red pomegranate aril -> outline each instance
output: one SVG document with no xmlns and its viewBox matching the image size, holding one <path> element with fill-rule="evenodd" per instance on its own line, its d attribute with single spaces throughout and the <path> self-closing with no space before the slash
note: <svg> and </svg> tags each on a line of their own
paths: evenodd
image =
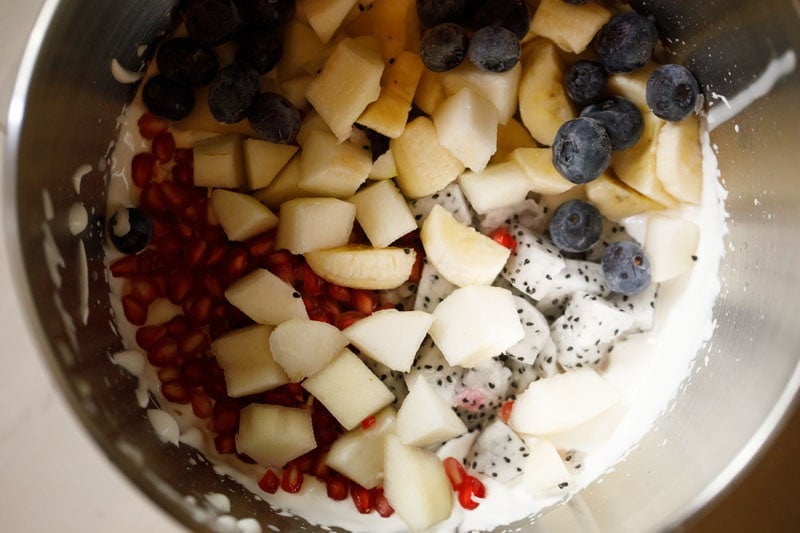
<svg viewBox="0 0 800 533">
<path fill-rule="evenodd" d="M 292 257 L 291 253 L 285 250 L 281 250 L 270 253 L 267 258 L 267 265 L 290 264 L 292 261 Z"/>
<path fill-rule="evenodd" d="M 116 261 L 110 265 L 110 270 L 113 277 L 120 278 L 130 278 L 140 274 L 140 267 L 139 256 L 133 255 L 127 255 Z"/>
<path fill-rule="evenodd" d="M 194 390 L 191 394 L 191 404 L 193 413 L 199 418 L 204 419 L 211 418 L 213 411 L 213 401 L 205 392 L 198 390 Z"/>
<path fill-rule="evenodd" d="M 319 454 L 312 467 L 311 474 L 315 477 L 323 481 L 327 480 L 331 474 L 331 470 L 325 462 L 326 454 Z"/>
<path fill-rule="evenodd" d="M 288 493 L 298 493 L 302 487 L 304 475 L 303 474 L 298 467 L 296 463 L 292 462 L 284 469 L 281 480 L 281 488 Z"/>
<path fill-rule="evenodd" d="M 227 454 L 236 453 L 236 447 L 235 436 L 232 432 L 227 434 L 220 434 L 216 436 L 214 440 L 215 446 L 216 451 L 220 454 Z"/>
<path fill-rule="evenodd" d="M 193 150 L 190 148 L 176 148 L 174 155 L 174 162 L 181 164 L 193 164 Z"/>
<path fill-rule="evenodd" d="M 378 302 L 378 295 L 373 291 L 358 289 L 353 289 L 351 292 L 351 304 L 355 311 L 359 311 L 365 315 L 369 315 L 376 309 Z"/>
<path fill-rule="evenodd" d="M 506 227 L 500 227 L 493 231 L 490 236 L 494 241 L 508 249 L 512 252 L 515 252 L 517 247 L 517 243 Z"/>
<path fill-rule="evenodd" d="M 334 325 L 335 320 L 333 316 L 327 311 L 319 308 L 316 308 L 308 310 L 309 319 L 315 321 L 323 322 L 329 324 Z"/>
<path fill-rule="evenodd" d="M 279 278 L 288 284 L 293 285 L 295 277 L 293 268 L 290 263 L 280 263 L 278 264 L 270 265 L 268 269 L 272 273 Z"/>
<path fill-rule="evenodd" d="M 235 431 L 238 427 L 240 415 L 240 405 L 236 402 L 232 400 L 226 401 L 219 401 L 214 405 L 213 420 L 213 428 L 215 432 L 220 433 Z"/>
<path fill-rule="evenodd" d="M 359 311 L 348 311 L 344 312 L 335 318 L 335 326 L 341 330 L 345 329 L 354 323 L 361 319 L 365 317 L 365 314 Z"/>
<path fill-rule="evenodd" d="M 477 478 L 473 476 L 468 476 L 467 480 L 471 488 L 471 491 L 474 496 L 480 498 L 485 498 L 486 494 L 486 490 L 484 484 Z"/>
<path fill-rule="evenodd" d="M 163 296 L 167 296 L 169 291 L 169 285 L 168 278 L 166 273 L 161 272 L 156 274 L 152 275 L 151 279 L 157 290 L 157 296 L 161 297 Z"/>
<path fill-rule="evenodd" d="M 168 131 L 164 131 L 157 134 L 153 139 L 151 146 L 151 150 L 158 160 L 164 163 L 171 161 L 174 155 L 176 147 L 175 141 L 173 135 Z"/>
<path fill-rule="evenodd" d="M 185 333 L 189 330 L 189 324 L 185 316 L 181 315 L 177 315 L 163 325 L 167 330 L 168 334 L 174 337 L 180 336 Z"/>
<path fill-rule="evenodd" d="M 342 313 L 342 309 L 340 305 L 334 300 L 330 298 L 326 297 L 322 297 L 317 300 L 317 306 L 321 309 L 327 312 L 335 318 Z"/>
<path fill-rule="evenodd" d="M 219 300 L 224 298 L 224 289 L 221 282 L 214 274 L 206 273 L 202 278 L 202 287 L 211 298 Z M 223 318 L 224 316 L 224 307 L 223 309 Z"/>
<path fill-rule="evenodd" d="M 194 267 L 201 265 L 206 257 L 208 246 L 205 241 L 200 240 L 194 242 L 190 245 L 186 255 L 187 265 Z"/>
<path fill-rule="evenodd" d="M 206 384 L 209 379 L 209 369 L 207 359 L 201 358 L 194 358 L 186 361 L 182 367 L 182 376 L 186 382 L 193 386 L 202 386 Z"/>
<path fill-rule="evenodd" d="M 173 381 L 162 384 L 161 391 L 165 399 L 173 403 L 186 404 L 190 403 L 191 399 L 191 391 L 187 384 L 179 381 Z"/>
<path fill-rule="evenodd" d="M 131 179 L 138 187 L 143 188 L 150 184 L 155 176 L 156 172 L 156 166 L 157 160 L 155 154 L 144 152 L 133 156 L 131 163 Z"/>
<path fill-rule="evenodd" d="M 161 325 L 152 325 L 139 328 L 136 333 L 136 342 L 143 350 L 149 350 L 155 346 L 157 342 L 161 340 L 166 335 L 167 331 L 165 327 Z"/>
<path fill-rule="evenodd" d="M 187 222 L 182 221 L 175 224 L 175 233 L 180 237 L 185 240 L 192 238 L 194 234 L 194 230 L 191 224 Z"/>
<path fill-rule="evenodd" d="M 151 213 L 160 213 L 166 210 L 166 203 L 159 184 L 153 183 L 148 183 L 143 188 L 140 197 L 140 207 Z"/>
<path fill-rule="evenodd" d="M 179 162 L 172 169 L 172 177 L 175 182 L 185 185 L 194 186 L 193 175 L 193 168 L 191 164 Z"/>
<path fill-rule="evenodd" d="M 191 204 L 187 206 L 182 214 L 183 219 L 188 223 L 194 226 L 201 220 L 206 208 L 205 205 Z"/>
<path fill-rule="evenodd" d="M 140 253 L 135 257 L 138 257 L 139 269 L 140 274 L 147 276 L 153 274 L 158 258 L 154 249 L 149 248 Z"/>
<path fill-rule="evenodd" d="M 157 367 L 163 367 L 168 366 L 176 362 L 178 358 L 178 346 L 176 341 L 169 337 L 164 337 L 156 343 L 154 347 L 148 351 L 147 356 L 150 363 Z"/>
<path fill-rule="evenodd" d="M 380 516 L 386 518 L 394 514 L 394 511 L 384 493 L 384 489 L 381 487 L 372 488 L 374 507 Z"/>
<path fill-rule="evenodd" d="M 155 115 L 149 112 L 145 112 L 138 119 L 137 124 L 140 135 L 144 138 L 150 140 L 154 139 L 158 134 L 167 130 L 169 123 L 167 119 Z"/>
<path fill-rule="evenodd" d="M 304 263 L 295 268 L 295 281 L 301 285 L 303 294 L 307 296 L 318 296 L 323 294 L 325 290 L 325 281 L 313 271 L 309 265 Z"/>
<path fill-rule="evenodd" d="M 154 248 L 159 257 L 160 261 L 171 263 L 180 258 L 181 254 L 181 245 L 179 239 L 176 237 L 170 236 L 166 236 L 159 239 L 155 239 L 153 243 Z"/>
<path fill-rule="evenodd" d="M 336 420 L 330 412 L 323 408 L 315 406 L 314 412 L 312 414 L 312 423 L 316 440 L 319 446 L 324 446 L 330 444 L 337 440 L 339 436 L 339 432 Z"/>
<path fill-rule="evenodd" d="M 337 285 L 332 284 L 328 284 L 326 288 L 326 292 L 329 297 L 338 302 L 343 303 L 349 304 L 351 300 L 351 293 L 349 288 L 344 287 Z"/>
<path fill-rule="evenodd" d="M 161 183 L 161 192 L 165 202 L 166 207 L 174 214 L 181 214 L 189 203 L 188 195 L 182 187 L 170 181 L 165 181 Z"/>
<path fill-rule="evenodd" d="M 180 380 L 182 373 L 180 368 L 173 366 L 159 368 L 157 373 L 159 380 L 163 383 L 167 383 Z"/>
<path fill-rule="evenodd" d="M 264 401 L 269 404 L 279 405 L 286 407 L 297 407 L 303 402 L 298 400 L 295 394 L 285 386 L 284 386 L 268 391 L 263 394 Z"/>
<path fill-rule="evenodd" d="M 356 508 L 361 514 L 369 514 L 374 510 L 372 492 L 368 489 L 366 489 L 354 483 L 352 484 L 350 492 Z"/>
<path fill-rule="evenodd" d="M 502 404 L 499 415 L 503 422 L 507 423 L 510 418 L 513 408 L 514 404 L 514 400 L 508 400 Z"/>
<path fill-rule="evenodd" d="M 443 460 L 443 465 L 448 478 L 454 490 L 459 490 L 467 477 L 467 474 L 461 462 L 457 459 L 453 457 L 448 457 Z"/>
<path fill-rule="evenodd" d="M 461 507 L 467 510 L 473 510 L 478 507 L 479 503 L 472 499 L 472 486 L 468 483 L 464 483 L 458 490 L 458 500 Z"/>
<path fill-rule="evenodd" d="M 258 484 L 259 488 L 265 492 L 271 494 L 275 494 L 280 487 L 280 480 L 273 470 L 268 469 L 260 479 L 259 478 Z"/>
<path fill-rule="evenodd" d="M 122 305 L 125 316 L 131 324 L 139 326 L 144 325 L 147 319 L 147 304 L 144 304 L 131 295 L 127 295 L 122 298 Z"/>
<path fill-rule="evenodd" d="M 129 294 L 138 301 L 144 305 L 148 305 L 154 301 L 158 296 L 158 286 L 153 281 L 145 279 L 133 279 L 130 284 L 130 290 Z"/>
<path fill-rule="evenodd" d="M 169 274 L 169 298 L 171 302 L 177 305 L 183 304 L 192 288 L 193 284 L 193 280 L 188 272 L 181 270 L 175 270 Z"/>
<path fill-rule="evenodd" d="M 264 257 L 273 252 L 275 240 L 275 231 L 270 231 L 252 239 L 248 243 L 248 252 L 253 257 Z"/>
<path fill-rule="evenodd" d="M 423 265 L 423 254 L 421 248 L 416 248 L 415 251 L 416 252 L 415 261 L 412 266 L 412 268 L 409 277 L 409 282 L 415 283 L 420 282 Z"/>
<path fill-rule="evenodd" d="M 374 426 L 377 420 L 377 419 L 375 415 L 371 415 L 367 417 L 361 422 L 361 425 L 364 430 L 367 430 Z"/>
<path fill-rule="evenodd" d="M 185 356 L 192 356 L 196 355 L 205 349 L 208 345 L 208 338 L 206 333 L 203 329 L 199 329 L 190 332 L 181 337 L 178 342 L 180 353 Z"/>
<path fill-rule="evenodd" d="M 205 261 L 205 265 L 209 267 L 218 265 L 224 258 L 228 250 L 228 246 L 224 244 L 216 244 L 211 247 L 206 257 Z"/>
<path fill-rule="evenodd" d="M 233 281 L 239 278 L 246 272 L 248 265 L 248 255 L 246 250 L 239 248 L 229 253 L 223 266 L 223 271 L 225 279 L 229 281 Z"/>
<path fill-rule="evenodd" d="M 197 326 L 206 325 L 209 323 L 212 305 L 211 299 L 207 296 L 202 296 L 192 302 L 186 314 L 190 324 Z"/>
<path fill-rule="evenodd" d="M 326 491 L 329 498 L 336 501 L 341 501 L 347 498 L 349 491 L 349 483 L 340 476 L 331 476 L 326 481 Z"/>
</svg>

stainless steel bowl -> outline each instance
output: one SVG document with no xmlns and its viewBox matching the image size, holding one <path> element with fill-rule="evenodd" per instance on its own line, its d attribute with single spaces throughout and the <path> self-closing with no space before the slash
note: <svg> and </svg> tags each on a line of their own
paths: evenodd
<svg viewBox="0 0 800 533">
<path fill-rule="evenodd" d="M 135 380 L 109 359 L 121 346 L 110 316 L 102 248 L 106 159 L 110 140 L 116 137 L 117 117 L 133 93 L 133 86 L 120 84 L 110 75 L 112 58 L 131 70 L 140 69 L 139 45 L 154 42 L 171 24 L 169 9 L 175 3 L 156 0 L 49 0 L 45 5 L 24 57 L 9 113 L 6 166 L 6 227 L 20 297 L 40 346 L 73 409 L 114 464 L 158 504 L 192 530 L 212 529 L 212 523 L 188 502 L 213 491 L 229 496 L 234 517 L 254 517 L 283 531 L 301 529 L 303 521 L 276 514 L 235 483 L 217 476 L 209 465 L 196 462 L 193 449 L 162 444 L 134 399 Z M 674 405 L 623 463 L 564 506 L 551 510 L 532 525 L 521 523 L 525 531 L 657 531 L 677 526 L 719 494 L 750 463 L 781 422 L 800 386 L 800 329 L 796 324 L 800 311 L 800 278 L 795 271 L 800 261 L 800 168 L 796 161 L 800 140 L 800 73 L 796 69 L 781 77 L 768 93 L 712 132 L 724 184 L 729 192 L 730 232 L 721 270 L 723 291 L 714 313 L 719 327 L 697 358 L 706 366 L 681 390 Z M 800 9 L 796 1 L 706 0 L 633 1 L 639 9 L 655 15 L 678 60 L 691 65 L 715 105 L 726 105 L 715 94 L 731 98 L 760 79 L 772 60 L 783 58 L 785 68 L 800 48 Z M 76 237 L 69 230 L 69 209 L 77 201 L 89 207 L 89 227 Z M 76 191 L 72 175 L 86 163 L 93 167 Z M 88 276 L 82 273 L 80 245 L 86 250 Z"/>
</svg>

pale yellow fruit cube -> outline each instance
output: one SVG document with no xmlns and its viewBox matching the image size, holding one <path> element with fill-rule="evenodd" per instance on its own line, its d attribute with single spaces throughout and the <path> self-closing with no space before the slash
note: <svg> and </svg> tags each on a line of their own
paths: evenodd
<svg viewBox="0 0 800 533">
<path fill-rule="evenodd" d="M 627 217 L 651 211 L 663 209 L 662 205 L 641 194 L 608 174 L 605 174 L 585 185 L 586 196 L 598 209 L 602 215 L 613 221 L 619 221 Z"/>
<path fill-rule="evenodd" d="M 252 403 L 241 410 L 239 428 L 236 438 L 237 451 L 250 457 L 263 467 L 281 468 L 288 462 L 314 449 L 317 445 L 314 434 L 310 410 L 302 408 L 293 408 L 275 405 Z"/>
<path fill-rule="evenodd" d="M 382 180 L 363 189 L 349 199 L 356 209 L 356 218 L 373 246 L 377 248 L 383 248 L 417 228 L 415 219 L 403 196 L 391 180 Z"/>
<path fill-rule="evenodd" d="M 323 43 L 327 43 L 334 35 L 351 10 L 359 0 L 297 0 L 302 9 L 304 14 L 310 25 Z"/>
<path fill-rule="evenodd" d="M 268 186 L 281 170 L 285 166 L 298 150 L 296 146 L 275 143 L 254 139 L 248 139 L 243 142 L 243 154 L 248 187 L 252 190 L 260 189 Z"/>
<path fill-rule="evenodd" d="M 219 221 L 229 240 L 234 241 L 244 241 L 272 229 L 278 225 L 278 217 L 274 214 L 262 203 L 249 195 L 223 189 L 217 189 L 212 192 L 211 203 Z"/>
<path fill-rule="evenodd" d="M 274 360 L 269 345 L 269 338 L 274 328 L 264 325 L 255 325 L 229 332 L 214 340 L 211 344 L 211 348 L 224 372 L 228 395 L 232 397 L 239 397 L 266 391 L 276 388 L 289 382 L 289 378 L 279 364 Z"/>
<path fill-rule="evenodd" d="M 237 134 L 227 134 L 206 139 L 195 143 L 193 148 L 194 156 L 194 184 L 199 187 L 239 188 L 245 185 L 246 178 L 241 135 Z"/>
<path fill-rule="evenodd" d="M 517 148 L 510 154 L 510 159 L 518 163 L 529 180 L 532 191 L 545 195 L 559 194 L 567 191 L 576 185 L 563 177 L 554 166 L 552 162 L 552 150 L 548 148 Z"/>
<path fill-rule="evenodd" d="M 564 51 L 579 54 L 585 50 L 596 34 L 611 18 L 611 12 L 599 3 L 595 2 L 590 2 L 579 5 L 571 4 L 562 0 L 540 0 L 531 23 L 531 30 L 541 36 L 550 39 Z"/>
<path fill-rule="evenodd" d="M 300 169 L 300 158 L 297 154 L 278 174 L 268 187 L 254 191 L 250 194 L 255 198 L 269 207 L 269 208 L 277 211 L 284 202 L 297 198 L 310 197 L 314 194 L 299 187 L 299 183 L 302 176 Z"/>
<path fill-rule="evenodd" d="M 358 120 L 358 123 L 363 125 L 390 138 L 396 138 L 401 134 L 405 127 L 413 98 L 424 67 L 418 55 L 408 52 L 401 52 L 385 69 L 381 83 L 381 93 L 379 99 L 370 104 Z"/>
<path fill-rule="evenodd" d="M 356 206 L 352 203 L 332 198 L 301 198 L 286 202 L 280 208 L 280 218 L 275 245 L 276 249 L 287 249 L 294 254 L 301 254 L 312 251 L 346 245 L 351 235 L 356 213 Z"/>
<path fill-rule="evenodd" d="M 371 154 L 367 151 L 348 142 L 339 143 L 334 135 L 318 130 L 313 130 L 308 136 L 302 150 L 300 160 L 301 178 L 299 185 L 302 189 L 321 196 L 331 196 L 339 198 L 346 198 L 354 194 L 361 185 L 367 178 L 372 168 Z"/>
</svg>

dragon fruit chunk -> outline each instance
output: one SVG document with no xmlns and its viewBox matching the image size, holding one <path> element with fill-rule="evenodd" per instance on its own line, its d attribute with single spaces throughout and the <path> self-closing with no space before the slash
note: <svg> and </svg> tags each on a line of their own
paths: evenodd
<svg viewBox="0 0 800 533">
<path fill-rule="evenodd" d="M 416 380 L 417 376 L 423 376 L 434 389 L 448 404 L 452 406 L 457 390 L 462 389 L 462 376 L 464 369 L 460 367 L 454 367 L 449 364 L 430 338 L 426 338 L 420 348 L 410 371 L 404 377 L 407 388 Z"/>
<path fill-rule="evenodd" d="M 563 313 L 573 294 L 580 291 L 605 297 L 611 293 L 606 284 L 600 263 L 570 259 L 566 259 L 564 269 L 556 278 L 551 288 L 536 304 L 537 309 L 552 321 Z"/>
<path fill-rule="evenodd" d="M 542 349 L 533 366 L 536 373 L 539 379 L 544 379 L 552 376 L 558 373 L 557 360 L 557 348 L 552 338 L 552 329 L 551 331 L 551 337 L 549 337 Z"/>
<path fill-rule="evenodd" d="M 574 476 L 580 473 L 581 470 L 586 457 L 586 453 L 582 451 L 572 449 L 564 452 L 563 460 L 568 470 Z"/>
<path fill-rule="evenodd" d="M 465 370 L 462 377 L 462 387 L 457 390 L 452 405 L 469 430 L 482 427 L 486 422 L 495 419 L 497 410 L 502 404 L 508 395 L 513 377 L 511 370 L 504 365 L 501 357 L 496 357 L 476 367 Z"/>
<path fill-rule="evenodd" d="M 452 214 L 456 220 L 465 225 L 471 225 L 472 221 L 472 211 L 459 185 L 454 182 L 433 194 L 428 196 L 408 201 L 408 205 L 419 226 L 435 205 L 440 205 Z"/>
<path fill-rule="evenodd" d="M 513 356 L 506 354 L 504 361 L 505 365 L 512 373 L 512 378 L 509 389 L 508 398 L 510 399 L 520 393 L 524 392 L 531 383 L 539 379 L 539 373 L 533 364 L 527 364 L 519 361 Z M 549 342 L 549 336 L 546 342 Z"/>
<path fill-rule="evenodd" d="M 520 342 L 509 348 L 506 351 L 520 362 L 532 365 L 535 361 L 539 353 L 547 340 L 549 336 L 549 325 L 547 320 L 543 314 L 526 299 L 518 296 L 514 296 L 514 300 L 516 305 L 518 314 L 526 336 Z"/>
<path fill-rule="evenodd" d="M 508 426 L 500 420 L 495 420 L 484 428 L 478 436 L 467 457 L 467 465 L 470 470 L 485 475 L 502 483 L 507 484 L 523 474 L 523 469 L 529 453 L 529 449 L 523 440 Z"/>
<path fill-rule="evenodd" d="M 645 332 L 651 330 L 654 322 L 656 301 L 658 297 L 659 284 L 655 283 L 651 283 L 648 287 L 638 294 L 631 296 L 616 293 L 608 297 L 609 302 L 618 309 L 630 315 L 633 319 L 633 324 L 630 332 Z"/>
<path fill-rule="evenodd" d="M 623 241 L 630 241 L 634 240 L 627 232 L 624 227 L 619 224 L 608 219 L 603 218 L 603 227 L 599 242 L 586 253 L 585 260 L 593 262 L 599 262 L 608 245 L 614 242 Z"/>
<path fill-rule="evenodd" d="M 547 230 L 547 223 L 543 208 L 539 203 L 534 200 L 529 198 L 519 203 L 504 207 L 491 210 L 486 213 L 482 218 L 480 222 L 480 231 L 485 234 L 488 234 L 500 227 L 509 227 L 514 224 L 518 224 L 542 234 Z"/>
<path fill-rule="evenodd" d="M 566 265 L 563 257 L 554 244 L 546 238 L 522 226 L 516 224 L 511 226 L 510 231 L 517 243 L 516 251 L 512 253 L 502 271 L 501 275 L 516 288 L 524 293 L 527 297 L 538 300 L 549 291 L 557 277 Z"/>
<path fill-rule="evenodd" d="M 432 264 L 424 260 L 424 265 L 421 273 L 421 277 L 418 283 L 413 309 L 425 311 L 432 314 L 437 305 L 454 291 L 458 287 L 442 277 Z"/>
</svg>

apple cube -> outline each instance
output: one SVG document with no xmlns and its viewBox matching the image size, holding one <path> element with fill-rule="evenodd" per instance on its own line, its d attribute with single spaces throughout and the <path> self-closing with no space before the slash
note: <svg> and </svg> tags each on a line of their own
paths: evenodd
<svg viewBox="0 0 800 533">
<path fill-rule="evenodd" d="M 421 31 L 419 19 L 417 15 L 415 0 L 377 0 L 364 3 L 367 8 L 346 25 L 345 32 L 352 37 L 361 36 L 373 36 L 378 39 L 384 59 L 387 61 L 398 56 L 403 51 L 417 52 L 419 48 Z"/>
<path fill-rule="evenodd" d="M 297 141 L 300 146 L 304 147 L 308 138 L 313 131 L 320 131 L 332 134 L 331 130 L 320 115 L 312 109 L 303 119 L 301 123 L 300 129 L 297 135 Z"/>
<path fill-rule="evenodd" d="M 350 342 L 360 350 L 362 354 L 381 363 L 394 370 L 405 372 L 409 372 L 415 356 L 433 321 L 433 316 L 423 311 L 400 311 L 393 309 L 386 309 L 374 313 L 360 320 L 343 330 Z"/>
<path fill-rule="evenodd" d="M 228 332 L 211 343 L 211 348 L 224 372 L 228 395 L 232 397 L 239 397 L 262 392 L 273 389 L 289 382 L 289 378 L 282 368 L 275 360 L 270 350 L 269 339 L 273 328 L 268 326 L 256 325 Z"/>
<path fill-rule="evenodd" d="M 520 166 L 515 161 L 509 161 L 488 166 L 481 172 L 465 172 L 459 179 L 459 185 L 475 211 L 480 214 L 484 214 L 491 210 L 509 206 L 524 201 L 531 188 L 531 184 Z"/>
<path fill-rule="evenodd" d="M 277 92 L 282 95 L 297 109 L 301 111 L 306 111 L 309 107 L 306 95 L 308 87 L 314 78 L 311 74 L 298 76 L 284 81 L 280 83 Z"/>
<path fill-rule="evenodd" d="M 667 193 L 681 201 L 693 204 L 699 204 L 702 190 L 703 163 L 700 139 L 700 125 L 698 115 L 692 115 L 679 122 L 667 122 L 662 128 L 659 134 L 656 152 L 656 175 Z"/>
<path fill-rule="evenodd" d="M 598 178 L 589 183 L 585 187 L 587 197 L 598 209 L 603 216 L 613 221 L 618 222 L 627 217 L 650 211 L 664 209 L 661 205 L 634 190 L 615 178 L 604 173 Z"/>
<path fill-rule="evenodd" d="M 313 130 L 309 133 L 302 150 L 300 160 L 300 167 L 302 176 L 299 184 L 301 188 L 318 195 L 345 198 L 353 195 L 363 182 L 367 179 L 372 167 L 372 161 L 370 153 L 348 142 L 339 143 L 334 135 L 317 130 Z"/>
<path fill-rule="evenodd" d="M 320 370 L 346 347 L 349 342 L 348 338 L 337 328 L 327 323 L 303 319 L 291 319 L 275 327 L 269 339 L 269 347 L 275 360 L 284 370 L 292 382 L 297 382 L 316 373 Z"/>
<path fill-rule="evenodd" d="M 256 139 L 247 139 L 242 144 L 244 161 L 248 187 L 252 190 L 266 188 L 291 159 L 298 150 L 296 146 L 278 144 Z"/>
<path fill-rule="evenodd" d="M 298 198 L 314 196 L 313 194 L 299 187 L 299 183 L 302 176 L 300 169 L 300 156 L 295 156 L 278 174 L 268 187 L 254 191 L 250 194 L 255 198 L 274 210 L 278 210 L 283 203 Z"/>
<path fill-rule="evenodd" d="M 473 367 L 501 354 L 524 338 L 524 331 L 518 316 L 515 302 L 512 293 L 504 288 L 488 286 L 470 286 L 457 289 L 438 305 L 434 311 L 434 322 L 428 332 L 449 363 L 454 366 Z"/>
<path fill-rule="evenodd" d="M 392 403 L 395 399 L 394 395 L 366 365 L 361 359 L 348 349 L 344 350 L 320 371 L 303 382 L 302 386 L 328 409 L 345 429 L 350 430 L 359 424 L 367 417 L 377 412 Z"/>
<path fill-rule="evenodd" d="M 438 73 L 433 72 L 426 68 L 423 71 L 413 101 L 415 105 L 428 115 L 432 115 L 438 107 L 447 97 L 441 78 Z"/>
<path fill-rule="evenodd" d="M 391 180 L 382 180 L 363 189 L 350 198 L 349 202 L 355 205 L 355 216 L 367 236 L 374 247 L 381 248 L 388 246 L 399 238 L 416 229 L 417 225 L 413 215 L 404 198 Z"/>
<path fill-rule="evenodd" d="M 316 64 L 323 60 L 328 53 L 325 44 L 320 39 L 314 30 L 306 23 L 295 18 L 288 22 L 283 32 L 283 52 L 276 68 L 280 80 L 287 80 L 307 73 L 307 65 Z"/>
<path fill-rule="evenodd" d="M 396 164 L 391 149 L 389 149 L 378 157 L 374 162 L 373 167 L 369 175 L 369 178 L 375 180 L 384 180 L 394 178 L 397 174 Z"/>
<path fill-rule="evenodd" d="M 384 452 L 386 436 L 395 432 L 396 423 L 396 412 L 394 408 L 388 406 L 375 415 L 375 423 L 368 428 L 358 426 L 339 437 L 331 446 L 325 458 L 325 464 L 354 481 L 364 488 L 371 489 L 381 484 L 384 476 Z"/>
<path fill-rule="evenodd" d="M 381 83 L 381 93 L 379 98 L 368 106 L 357 122 L 392 139 L 401 135 L 407 123 L 412 101 L 424 67 L 419 55 L 408 52 L 401 52 L 385 69 Z"/>
<path fill-rule="evenodd" d="M 536 148 L 539 146 L 525 127 L 513 117 L 505 124 L 499 124 L 497 132 L 497 149 L 490 162 L 493 163 L 506 161 L 514 150 L 520 148 Z"/>
<path fill-rule="evenodd" d="M 234 241 L 244 241 L 267 231 L 278 225 L 278 217 L 274 214 L 263 204 L 256 199 L 249 195 L 223 189 L 217 189 L 212 192 L 211 203 L 214 211 L 229 240 Z"/>
<path fill-rule="evenodd" d="M 356 213 L 356 206 L 352 203 L 332 198 L 301 198 L 286 202 L 281 206 L 280 217 L 275 244 L 276 249 L 287 249 L 295 255 L 317 250 L 337 247 L 347 244 L 351 235 Z"/>
<path fill-rule="evenodd" d="M 552 161 L 552 150 L 548 148 L 517 148 L 511 152 L 510 159 L 516 162 L 522 168 L 530 183 L 531 191 L 546 195 L 560 194 L 574 187 L 573 183 L 565 179 L 555 168 Z"/>
<path fill-rule="evenodd" d="M 397 288 L 409 279 L 417 254 L 413 249 L 388 247 L 379 249 L 356 245 L 350 245 L 330 249 L 305 253 L 306 261 L 315 273 L 327 281 L 345 287 L 376 290 Z"/>
<path fill-rule="evenodd" d="M 485 168 L 497 147 L 497 135 L 498 113 L 494 105 L 468 87 L 449 97 L 438 106 L 432 118 L 438 134 L 440 144 L 446 148 L 469 169 L 479 173 Z"/>
<path fill-rule="evenodd" d="M 329 42 L 358 0 L 298 0 L 298 3 L 306 17 L 310 25 L 323 43 Z"/>
<path fill-rule="evenodd" d="M 590 2 L 577 5 L 560 0 L 540 0 L 531 22 L 531 30 L 540 36 L 548 38 L 566 52 L 580 54 L 585 50 L 601 27 L 611 19 L 611 12 L 600 4 L 595 2 Z"/>
<path fill-rule="evenodd" d="M 696 255 L 700 237 L 700 228 L 693 222 L 683 219 L 657 215 L 648 217 L 646 235 L 644 245 L 644 251 L 651 263 L 652 271 L 652 282 L 658 283 L 672 279 L 692 269 L 697 259 Z"/>
<path fill-rule="evenodd" d="M 467 432 L 467 428 L 461 419 L 445 400 L 436 392 L 424 377 L 419 376 L 411 386 L 409 392 L 397 414 L 397 435 L 404 444 L 423 447 L 443 442 Z"/>
<path fill-rule="evenodd" d="M 572 476 L 567 469 L 565 464 L 552 442 L 542 439 L 538 439 L 529 448 L 529 456 L 523 468 L 523 485 L 528 493 L 535 497 L 550 497 L 558 495 L 567 488 L 572 480 Z"/>
<path fill-rule="evenodd" d="M 257 323 L 269 325 L 277 325 L 290 319 L 295 318 L 307 319 L 308 315 L 301 296 L 293 287 L 265 269 L 257 269 L 231 284 L 225 292 L 225 296 L 227 300 Z"/>
<path fill-rule="evenodd" d="M 199 187 L 207 187 L 238 188 L 245 185 L 245 168 L 243 159 L 242 138 L 239 134 L 227 134 L 209 138 L 196 142 L 193 147 L 194 157 L 194 184 Z"/>
<path fill-rule="evenodd" d="M 262 466 L 281 468 L 288 462 L 314 449 L 317 445 L 314 435 L 310 411 L 306 409 L 254 403 L 241 410 L 239 428 L 236 438 L 237 451 L 250 457 Z"/>
<path fill-rule="evenodd" d="M 505 124 L 515 114 L 518 106 L 519 85 L 522 72 L 520 62 L 510 70 L 503 73 L 497 73 L 484 71 L 475 66 L 469 61 L 465 61 L 455 69 L 439 74 L 446 95 L 451 96 L 459 92 L 464 88 L 468 88 L 494 104 L 498 111 L 498 123 Z"/>
</svg>

